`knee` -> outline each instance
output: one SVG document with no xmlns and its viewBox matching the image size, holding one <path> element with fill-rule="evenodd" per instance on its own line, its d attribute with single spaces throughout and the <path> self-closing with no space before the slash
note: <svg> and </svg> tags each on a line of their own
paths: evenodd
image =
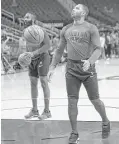
<svg viewBox="0 0 119 144">
<path fill-rule="evenodd" d="M 46 75 L 45 77 L 40 77 L 41 85 L 43 88 L 47 88 L 45 87 L 49 84 L 48 83 Z"/>
<path fill-rule="evenodd" d="M 68 108 L 76 108 L 77 107 L 78 99 L 76 99 L 76 97 L 71 98 L 73 97 L 69 97 L 68 100 Z"/>
<path fill-rule="evenodd" d="M 68 112 L 69 116 L 74 116 L 78 114 L 78 106 L 77 108 L 78 99 L 72 98 L 74 99 L 70 98 L 72 99 L 68 99 Z"/>
<path fill-rule="evenodd" d="M 99 98 L 97 99 L 91 100 L 92 104 L 95 106 L 102 106 L 103 104 L 103 103 Z"/>
<path fill-rule="evenodd" d="M 39 80 L 35 77 L 30 77 L 31 88 L 32 87 L 37 87 L 38 81 Z"/>
</svg>

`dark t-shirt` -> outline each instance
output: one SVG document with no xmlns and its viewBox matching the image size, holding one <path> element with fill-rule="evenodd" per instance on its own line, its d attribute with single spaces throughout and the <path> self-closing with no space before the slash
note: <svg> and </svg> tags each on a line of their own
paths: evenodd
<svg viewBox="0 0 119 144">
<path fill-rule="evenodd" d="M 99 49 L 101 48 L 100 39 L 99 33 L 97 27 L 94 25 L 85 21 L 85 22 L 79 25 L 80 24 L 74 25 L 75 24 L 70 24 L 64 27 L 61 33 L 61 41 L 66 44 L 67 44 L 67 46 L 68 58 L 74 60 L 89 59 L 94 51 L 95 49 Z"/>
</svg>

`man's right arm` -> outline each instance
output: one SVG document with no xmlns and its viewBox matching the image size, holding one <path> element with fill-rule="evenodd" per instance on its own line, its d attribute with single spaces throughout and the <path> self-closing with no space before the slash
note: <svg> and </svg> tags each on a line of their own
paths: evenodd
<svg viewBox="0 0 119 144">
<path fill-rule="evenodd" d="M 65 28 L 63 28 L 60 35 L 60 42 L 59 42 L 57 50 L 56 50 L 54 55 L 53 58 L 51 65 L 51 68 L 55 68 L 60 61 L 61 58 L 63 54 L 64 50 L 66 46 L 66 40 L 64 35 L 65 33 Z"/>
</svg>

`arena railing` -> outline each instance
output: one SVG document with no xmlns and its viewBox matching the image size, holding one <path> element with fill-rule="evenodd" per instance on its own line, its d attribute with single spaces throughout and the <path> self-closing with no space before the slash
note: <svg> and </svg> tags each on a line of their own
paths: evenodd
<svg viewBox="0 0 119 144">
<path fill-rule="evenodd" d="M 6 30 L 7 33 L 9 37 L 13 40 L 19 41 L 19 39 L 22 35 L 23 32 L 19 30 L 9 27 L 5 25 L 1 24 L 1 28 Z"/>
<path fill-rule="evenodd" d="M 15 21 L 14 14 L 3 9 L 1 9 L 1 14 L 3 14 L 7 17 L 11 18 L 13 21 L 13 25 Z"/>
<path fill-rule="evenodd" d="M 38 21 L 37 21 L 36 25 L 37 24 L 42 27 L 44 28 L 42 29 L 45 29 L 49 35 L 54 36 L 52 35 L 56 36 L 59 36 L 59 32 L 60 34 L 59 30 L 54 27 L 50 26 L 46 26 L 45 23 Z M 3 9 L 2 8 L 1 13 L 2 13 L 6 16 L 10 18 L 12 18 L 13 22 L 14 25 L 15 21 L 14 14 Z M 12 28 L 11 28 L 7 26 L 2 24 L 1 26 L 7 28 L 8 29 L 12 29 L 10 30 L 14 31 L 15 35 L 17 34 L 15 33 L 20 33 L 21 35 L 22 31 Z M 21 18 L 20 23 L 22 23 L 22 19 Z"/>
<path fill-rule="evenodd" d="M 54 36 L 52 35 L 56 36 L 59 36 L 60 32 L 58 29 L 52 26 L 46 24 L 40 21 L 36 21 L 36 24 L 40 26 L 45 30 L 46 30 L 46 31 L 48 34 Z"/>
<path fill-rule="evenodd" d="M 1 24 L 1 28 L 4 29 L 6 29 L 7 33 L 8 31 L 8 36 L 13 40 L 14 40 L 18 41 L 21 36 L 22 36 L 23 32 L 23 31 L 18 30 L 14 28 L 9 27 L 5 25 Z M 55 32 L 52 31 L 50 26 L 46 26 L 46 25 L 39 21 L 36 23 L 43 28 L 45 30 L 47 30 L 45 31 L 49 34 L 47 35 L 54 36 L 59 36 L 59 34 Z M 55 28 L 54 28 L 55 30 L 57 29 Z"/>
</svg>

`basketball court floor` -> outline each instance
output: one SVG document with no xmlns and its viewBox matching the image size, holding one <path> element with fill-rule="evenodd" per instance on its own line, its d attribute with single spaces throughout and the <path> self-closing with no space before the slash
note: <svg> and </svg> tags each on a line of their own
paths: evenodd
<svg viewBox="0 0 119 144">
<path fill-rule="evenodd" d="M 67 144 L 67 136 L 71 131 L 68 117 L 67 106 L 67 99 L 65 83 L 65 65 L 57 67 L 57 68 L 53 77 L 49 84 L 51 92 L 50 109 L 53 117 L 45 121 L 40 121 L 37 119 L 28 120 L 28 121 L 24 120 L 24 115 L 27 114 L 32 105 L 31 106 L 30 91 L 30 87 L 29 78 L 27 72 L 23 72 L 15 74 L 7 75 L 1 75 L 1 107 L 2 129 L 2 143 L 5 144 L 36 144 Z M 87 94 L 83 86 L 82 85 L 81 90 L 79 96 L 80 97 L 78 105 L 79 114 L 78 117 L 78 124 L 80 136 L 81 139 L 80 144 L 119 144 L 119 59 L 111 59 L 109 64 L 105 64 L 104 60 L 100 60 L 96 65 L 98 76 L 99 88 L 100 96 L 101 100 L 105 103 L 107 114 L 112 124 L 111 129 L 112 129 L 111 134 L 109 138 L 104 140 L 101 139 L 101 119 L 100 117 L 93 107 L 91 103 L 88 99 Z M 38 104 L 39 108 L 39 112 L 42 113 L 44 104 L 43 98 L 43 94 L 41 86 L 39 80 L 39 85 L 38 87 L 39 91 Z"/>
</svg>

